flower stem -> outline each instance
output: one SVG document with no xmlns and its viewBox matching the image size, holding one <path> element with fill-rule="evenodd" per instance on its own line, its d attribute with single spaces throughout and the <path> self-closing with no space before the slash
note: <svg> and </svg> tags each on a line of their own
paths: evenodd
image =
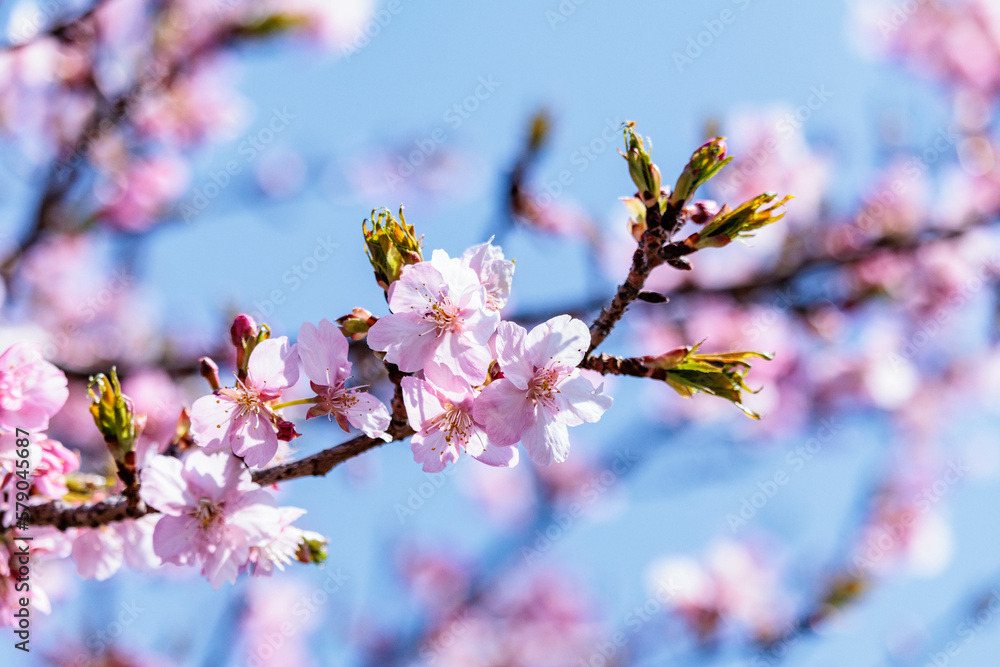
<svg viewBox="0 0 1000 667">
<path fill-rule="evenodd" d="M 321 400 L 319 396 L 311 398 L 295 400 L 277 404 L 271 406 L 271 410 L 277 410 L 288 407 L 297 405 L 316 404 Z"/>
</svg>

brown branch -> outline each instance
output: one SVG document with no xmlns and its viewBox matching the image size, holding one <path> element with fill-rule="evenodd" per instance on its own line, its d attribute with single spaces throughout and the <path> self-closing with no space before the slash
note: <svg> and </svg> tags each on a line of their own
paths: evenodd
<svg viewBox="0 0 1000 667">
<path fill-rule="evenodd" d="M 666 379 L 666 370 L 647 367 L 639 358 L 626 358 L 602 354 L 603 355 L 587 357 L 580 365 L 581 368 L 597 371 L 603 375 L 615 375 L 654 379 L 662 381 Z"/>
<path fill-rule="evenodd" d="M 49 167 L 43 195 L 36 208 L 30 230 L 12 251 L 0 263 L 0 276 L 10 282 L 20 262 L 27 253 L 50 233 L 59 229 L 57 217 L 60 205 L 78 179 L 92 145 L 112 127 L 121 123 L 130 115 L 144 95 L 151 91 L 170 87 L 178 78 L 211 53 L 235 41 L 240 35 L 233 27 L 217 31 L 209 38 L 172 62 L 160 62 L 161 54 L 154 53 L 131 86 L 118 96 L 95 109 L 74 141 L 56 156 Z M 103 0 L 99 0 L 92 9 L 60 29 L 68 30 L 93 14 Z M 162 11 L 164 2 L 157 7 L 157 12 Z"/>
<path fill-rule="evenodd" d="M 72 505 L 62 501 L 56 501 L 29 507 L 29 517 L 27 523 L 38 526 L 51 525 L 62 531 L 70 528 L 95 527 L 131 518 L 137 518 L 157 511 L 144 505 L 132 508 L 123 496 L 114 496 L 104 501 L 82 505 Z"/>
<path fill-rule="evenodd" d="M 62 501 L 55 501 L 31 507 L 27 523 L 34 525 L 51 525 L 61 530 L 84 527 L 93 527 L 157 512 L 130 494 L 126 496 L 116 496 L 97 503 L 81 505 L 71 505 Z M 365 452 L 386 443 L 383 439 L 361 435 L 341 444 L 293 462 L 254 472 L 252 480 L 263 487 L 306 476 L 325 476 L 335 467 Z M 392 403 L 392 419 L 387 430 L 393 441 L 404 440 L 415 433 L 408 423 L 400 382 L 403 374 L 391 366 L 389 374 L 396 387 Z M 138 490 L 137 482 L 133 487 Z"/>
<path fill-rule="evenodd" d="M 115 496 L 97 503 L 78 505 L 72 505 L 62 501 L 55 501 L 30 507 L 28 523 L 36 526 L 51 525 L 61 530 L 84 527 L 95 527 L 131 518 L 137 518 L 157 511 L 142 503 L 130 508 L 128 499 L 123 496 Z M 310 476 L 324 476 L 336 466 L 386 442 L 382 439 L 358 436 L 353 439 L 300 460 L 258 471 L 253 474 L 254 481 L 262 486 L 266 486 L 293 479 Z M 395 419 L 389 429 L 394 441 L 403 440 L 414 433 L 407 425 L 399 426 Z"/>
<path fill-rule="evenodd" d="M 603 309 L 590 328 L 591 340 L 588 356 L 604 341 L 624 314 L 629 305 L 639 297 L 650 274 L 656 267 L 679 257 L 682 253 L 676 250 L 672 253 L 665 252 L 667 243 L 675 230 L 681 226 L 683 211 L 682 207 L 671 206 L 661 215 L 658 202 L 648 207 L 646 216 L 648 228 L 634 254 L 628 276 L 618 289 L 610 305 Z"/>
</svg>

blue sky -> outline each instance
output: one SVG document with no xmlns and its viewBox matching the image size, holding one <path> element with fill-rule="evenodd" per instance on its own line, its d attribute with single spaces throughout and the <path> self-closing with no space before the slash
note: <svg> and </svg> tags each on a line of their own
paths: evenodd
<svg viewBox="0 0 1000 667">
<path fill-rule="evenodd" d="M 538 175 L 550 178 L 573 165 L 573 153 L 601 135 L 609 121 L 633 120 L 654 142 L 654 157 L 667 173 L 679 167 L 701 139 L 705 120 L 745 108 L 803 104 L 817 87 L 830 91 L 830 99 L 805 123 L 806 136 L 837 158 L 832 187 L 838 204 L 846 206 L 871 175 L 876 152 L 876 120 L 885 109 L 911 117 L 914 140 L 932 136 L 945 117 L 944 102 L 932 85 L 859 55 L 850 44 L 847 5 L 840 0 L 710 0 L 697 2 L 511 1 L 499 3 L 399 0 L 400 12 L 383 16 L 377 36 L 348 59 L 329 59 L 305 48 L 248 49 L 239 87 L 253 105 L 245 134 L 199 152 L 193 189 L 203 188 L 227 161 L 247 159 L 239 148 L 280 110 L 291 118 L 269 148 L 299 150 L 312 169 L 305 193 L 288 201 L 262 202 L 244 180 L 221 193 L 193 223 L 164 227 L 140 258 L 147 280 L 157 288 L 170 327 L 204 326 L 223 309 L 258 310 L 276 289 L 284 299 L 268 319 L 277 333 L 295 335 L 299 322 L 339 316 L 354 306 L 384 307 L 363 255 L 359 225 L 373 207 L 407 205 L 407 217 L 426 237 L 427 245 L 456 253 L 484 238 L 497 210 L 504 175 L 520 145 L 526 117 L 542 103 L 554 113 L 557 131 Z M 645 598 L 641 576 L 650 559 L 668 554 L 700 554 L 714 537 L 731 535 L 724 519 L 759 482 L 770 477 L 796 442 L 779 442 L 752 452 L 699 431 L 637 473 L 634 484 L 609 491 L 611 509 L 578 525 L 545 556 L 588 582 L 612 624 Z M 393 508 L 426 479 L 404 445 L 390 445 L 365 457 L 374 481 L 357 487 L 346 470 L 292 484 L 285 501 L 311 509 L 303 524 L 332 536 L 331 563 L 350 574 L 349 582 L 330 605 L 331 618 L 357 619 L 364 610 L 404 618 L 408 610 L 385 575 L 385 548 L 401 534 L 451 541 L 473 551 L 490 542 L 468 500 L 455 488 L 461 465 L 417 515 L 401 526 Z M 792 648 L 788 665 L 888 665 L 883 644 L 888 632 L 935 622 L 996 567 L 997 531 L 979 509 L 1000 503 L 997 484 L 973 484 L 950 493 L 946 502 L 955 521 L 956 559 L 944 576 L 929 580 L 894 577 L 863 602 L 822 642 L 806 641 Z M 853 515 L 856 496 L 889 460 L 870 421 L 851 421 L 828 448 L 759 513 L 751 529 L 788 539 L 789 586 L 808 581 L 816 565 L 836 555 L 837 539 Z M 444 134 L 443 147 L 461 149 L 475 158 L 467 189 L 438 201 L 364 200 L 340 189 L 329 195 L 330 162 L 388 143 L 404 145 Z M 202 582 L 159 582 L 135 589 L 143 577 L 128 575 L 82 589 L 109 599 L 135 599 L 154 612 L 139 617 L 127 636 L 165 650 L 193 629 L 199 646 L 225 601 Z M 514 235 L 504 249 L 518 260 L 514 290 L 523 306 L 576 301 L 588 283 L 584 249 L 566 240 Z M 618 197 L 632 192 L 616 140 L 574 177 L 565 194 L 607 223 L 620 221 Z M 639 442 L 663 436 L 630 425 L 634 412 L 611 412 L 602 424 L 582 430 L 576 451 L 616 451 L 624 432 Z M 984 665 L 1000 648 L 1000 637 L 992 626 L 969 641 L 948 665 Z M 325 243 L 337 249 L 298 285 L 283 278 Z M 59 624 L 103 623 L 74 605 L 56 615 Z M 480 90 L 479 106 L 458 124 L 452 108 Z M 312 430 L 316 436 L 304 451 L 339 437 L 333 430 Z M 637 387 L 620 384 L 619 406 L 639 399 Z M 343 656 L 335 641 L 316 639 L 316 649 Z M 163 624 L 160 610 L 177 612 L 180 623 Z M 944 616 L 945 639 L 962 616 Z M 321 572 L 295 572 L 317 583 Z M 692 484 L 689 465 L 700 465 Z"/>
</svg>

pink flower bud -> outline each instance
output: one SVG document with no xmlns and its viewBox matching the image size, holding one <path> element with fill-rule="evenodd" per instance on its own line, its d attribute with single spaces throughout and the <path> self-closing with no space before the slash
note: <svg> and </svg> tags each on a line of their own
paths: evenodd
<svg viewBox="0 0 1000 667">
<path fill-rule="evenodd" d="M 301 434 L 296 431 L 294 423 L 287 420 L 281 420 L 277 426 L 277 439 L 284 441 L 289 442 L 295 438 L 299 437 Z"/>
<path fill-rule="evenodd" d="M 256 337 L 257 333 L 257 324 L 250 315 L 241 314 L 236 317 L 231 328 L 231 338 L 234 345 L 238 348 L 244 347 L 248 341 Z"/>
</svg>

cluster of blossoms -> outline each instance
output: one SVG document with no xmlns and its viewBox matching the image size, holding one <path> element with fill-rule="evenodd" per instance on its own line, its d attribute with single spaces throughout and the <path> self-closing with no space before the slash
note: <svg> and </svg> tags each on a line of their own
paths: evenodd
<svg viewBox="0 0 1000 667">
<path fill-rule="evenodd" d="M 43 359 L 39 344 L 17 343 L 0 356 L 0 464 L 6 549 L 13 554 L 21 513 L 16 510 L 16 483 L 22 476 L 31 480 L 30 506 L 56 500 L 99 500 L 120 492 L 150 511 L 100 527 L 52 531 L 50 554 L 73 558 L 80 576 L 106 580 L 125 565 L 144 571 L 167 564 L 197 566 L 215 588 L 247 571 L 264 575 L 293 561 L 321 561 L 323 538 L 292 525 L 305 510 L 278 506 L 272 495 L 253 481 L 252 471 L 282 460 L 298 431 L 282 412 L 294 406 L 308 406 L 305 419 L 325 416 L 346 430 L 357 428 L 370 438 L 392 440 L 390 409 L 363 387 L 348 386 L 352 373 L 348 338 L 362 340 L 401 371 L 401 396 L 413 434 L 412 451 L 425 471 L 440 471 L 464 452 L 491 466 L 508 467 L 518 463 L 518 441 L 539 465 L 567 459 L 569 447 L 567 427 L 597 421 L 613 402 L 578 369 L 592 340 L 586 324 L 568 316 L 555 317 L 529 331 L 500 317 L 510 292 L 514 264 L 488 241 L 453 259 L 440 249 L 426 262 L 415 252 L 385 281 L 390 314 L 379 319 L 357 308 L 350 326 L 325 320 L 303 324 L 294 344 L 244 315 L 236 318 L 231 333 L 237 355 L 233 386 L 221 386 L 216 365 L 204 359 L 212 393 L 195 400 L 178 424 L 183 437 L 162 443 L 139 440 L 149 421 L 122 392 L 115 374 L 95 378 L 90 410 L 118 468 L 118 478 L 80 475 L 80 456 L 42 433 L 69 398 L 64 372 Z M 28 449 L 18 448 L 15 428 L 30 433 Z M 13 597 L 3 595 L 5 622 L 12 622 Z M 308 381 L 309 396 L 288 398 L 299 392 L 300 377 Z M 13 587 L 14 576 L 4 571 L 3 590 Z M 28 451 L 27 463 L 19 463 L 18 452 Z"/>
<path fill-rule="evenodd" d="M 647 585 L 654 598 L 664 603 L 676 617 L 686 624 L 701 641 L 707 642 L 732 626 L 741 626 L 762 641 L 778 636 L 786 621 L 788 602 L 780 591 L 780 570 L 768 559 L 774 557 L 743 542 L 724 540 L 713 544 L 702 560 L 685 556 L 668 558 L 655 562 L 648 572 Z"/>
<path fill-rule="evenodd" d="M 586 324 L 564 315 L 529 330 L 500 319 L 510 291 L 514 263 L 488 241 L 453 259 L 438 249 L 429 260 L 402 265 L 395 280 L 386 281 L 390 314 L 378 320 L 366 314 L 360 333 L 326 320 L 302 324 L 295 345 L 240 315 L 231 329 L 237 360 L 234 384 L 225 388 L 209 373 L 213 392 L 196 400 L 182 418 L 190 445 L 170 454 L 158 443 L 135 446 L 148 421 L 121 392 L 116 378 L 99 377 L 91 411 L 121 473 L 133 471 L 140 499 L 154 513 L 97 527 L 53 531 L 54 553 L 73 557 L 80 576 L 105 580 L 126 564 L 135 569 L 152 569 L 166 564 L 198 566 L 215 588 L 247 571 L 264 575 L 293 561 L 321 560 L 322 538 L 291 525 L 305 510 L 278 506 L 271 494 L 253 481 L 252 469 L 265 467 L 286 455 L 281 446 L 299 435 L 283 410 L 307 404 L 306 419 L 326 416 L 346 430 L 355 427 L 369 437 L 391 440 L 389 408 L 362 387 L 347 387 L 352 374 L 347 333 L 355 340 L 367 336 L 367 343 L 405 374 L 399 385 L 413 435 L 412 452 L 425 471 L 440 471 L 464 452 L 491 466 L 506 467 L 518 463 L 517 442 L 522 442 L 532 459 L 540 465 L 567 459 L 569 445 L 567 427 L 597 421 L 613 402 L 578 369 L 591 341 Z M 83 485 L 67 479 L 80 468 L 80 456 L 41 434 L 69 396 L 65 374 L 43 358 L 39 345 L 18 342 L 0 357 L 0 464 L 3 474 L 4 526 L 10 528 L 17 518 L 14 503 L 18 466 L 14 428 L 30 431 L 31 504 L 73 498 L 73 488 Z M 92 500 L 128 490 L 127 475 L 89 491 Z M 308 380 L 311 396 L 289 400 L 302 376 Z M 14 580 L 5 574 L 5 587 Z"/>
<path fill-rule="evenodd" d="M 290 440 L 297 435 L 291 423 L 279 417 L 276 404 L 282 393 L 298 381 L 301 364 L 315 394 L 314 398 L 290 403 L 312 402 L 307 418 L 325 415 L 335 419 L 347 431 L 349 423 L 361 429 L 369 436 L 390 439 L 385 433 L 390 421 L 389 413 L 383 403 L 359 389 L 346 389 L 345 384 L 350 377 L 352 364 L 348 360 L 348 342 L 340 329 L 326 319 L 317 326 L 307 323 L 301 327 L 298 344 L 290 345 L 287 338 L 265 339 L 253 345 L 243 379 L 238 377 L 234 387 L 219 389 L 195 402 L 191 409 L 191 433 L 196 443 L 211 452 L 226 451 L 241 457 L 248 466 L 263 467 L 273 460 L 279 449 L 279 440 Z M 257 337 L 256 329 L 250 318 L 242 317 L 234 327 L 234 342 L 240 345 L 240 327 Z M 256 338 L 243 337 L 244 344 Z"/>
<path fill-rule="evenodd" d="M 612 373 L 662 380 L 683 396 L 703 391 L 729 400 L 756 418 L 741 402 L 750 358 L 767 356 L 750 352 L 705 354 L 694 345 L 649 358 L 588 357 L 629 307 L 620 294 L 591 327 L 568 315 L 556 316 L 529 330 L 502 317 L 511 292 L 514 264 L 491 239 L 455 257 L 436 249 L 426 261 L 413 229 L 384 210 L 365 231 L 366 250 L 391 312 L 379 318 L 360 307 L 338 320 L 303 324 L 294 342 L 241 314 L 229 331 L 236 355 L 232 383 L 222 384 L 216 362 L 202 356 L 199 369 L 212 390 L 181 411 L 174 427 L 162 414 L 149 418 L 122 389 L 115 371 L 91 377 L 89 411 L 106 446 L 101 453 L 117 474 L 79 475 L 80 456 L 40 434 L 68 399 L 66 376 L 29 344 L 14 345 L 0 360 L 10 364 L 0 370 L 0 462 L 6 475 L 2 500 L 13 504 L 24 445 L 8 429 L 33 429 L 27 476 L 33 476 L 30 506 L 47 515 L 37 522 L 61 526 L 38 530 L 37 555 L 73 560 L 80 577 L 106 579 L 122 568 L 153 569 L 172 565 L 196 568 L 216 588 L 246 573 L 266 576 L 292 562 L 323 562 L 325 538 L 293 525 L 306 511 L 279 505 L 263 480 L 294 478 L 328 453 L 353 452 L 410 436 L 413 456 L 426 472 L 440 472 L 465 453 L 493 468 L 511 468 L 519 462 L 519 442 L 535 464 L 546 466 L 569 459 L 569 427 L 597 422 L 612 405 L 599 376 Z M 646 259 L 677 260 L 701 249 L 722 247 L 780 218 L 774 194 L 761 195 L 734 209 L 703 200 L 688 204 L 696 190 L 727 163 L 725 142 L 717 138 L 697 150 L 672 192 L 665 190 L 643 144 L 627 124 L 630 172 L 639 189 L 634 230 Z M 555 637 L 565 636 L 568 652 L 592 642 L 595 633 L 573 600 L 542 584 L 524 599 L 500 600 L 492 616 L 514 618 L 509 627 L 529 639 L 523 658 L 527 665 L 548 651 Z M 309 460 L 283 465 L 298 434 L 294 410 L 302 407 L 305 420 L 321 417 L 364 435 Z M 369 347 L 396 387 L 391 409 L 352 379 L 351 342 Z M 15 545 L 32 520 L 8 508 L 0 543 L 9 566 L 0 572 L 4 623 L 12 623 Z M 552 499 L 579 484 L 580 468 L 539 474 Z M 661 219 L 667 211 L 701 228 L 683 241 L 672 242 Z M 423 572 L 433 579 L 455 579 L 456 568 L 433 566 Z M 111 502 L 63 512 L 54 499 L 76 504 L 107 499 Z M 523 627 L 532 606 L 545 610 Z M 484 615 L 482 641 L 493 641 Z"/>
<path fill-rule="evenodd" d="M 322 559 L 322 537 L 291 525 L 305 511 L 292 507 L 277 507 L 272 496 L 252 482 L 247 466 L 231 453 L 211 453 L 193 448 L 181 459 L 157 454 L 158 447 L 148 448 L 141 467 L 142 500 L 157 512 L 93 528 L 70 528 L 64 531 L 28 526 L 34 507 L 55 500 L 77 500 L 85 490 L 90 500 L 99 500 L 123 489 L 119 481 L 79 473 L 80 455 L 45 435 L 51 418 L 62 409 L 68 398 L 66 374 L 43 358 L 40 344 L 19 341 L 0 354 L 0 556 L 0 625 L 14 625 L 21 598 L 27 598 L 38 611 L 49 611 L 48 597 L 35 576 L 26 579 L 20 566 L 26 553 L 33 564 L 71 557 L 80 577 L 104 580 L 126 565 L 139 571 L 168 564 L 202 564 L 202 572 L 215 588 L 245 571 L 264 576 L 294 560 L 309 562 Z M 146 423 L 145 415 L 134 415 L 127 397 L 119 397 L 130 428 L 140 432 Z M 113 454 L 118 443 L 109 443 Z"/>
<path fill-rule="evenodd" d="M 15 614 L 22 598 L 28 598 L 35 609 L 45 612 L 49 611 L 49 603 L 43 589 L 32 581 L 18 581 L 20 564 L 17 555 L 24 555 L 26 550 L 30 558 L 43 557 L 62 551 L 63 556 L 69 544 L 58 539 L 58 535 L 50 539 L 17 540 L 21 533 L 12 529 L 22 511 L 25 494 L 43 497 L 57 497 L 67 492 L 65 476 L 80 466 L 79 458 L 56 441 L 44 436 L 51 417 L 62 408 L 68 397 L 66 378 L 58 369 L 44 360 L 39 345 L 23 342 L 13 345 L 0 355 L 0 532 L 0 625 L 16 626 Z M 31 439 L 31 447 L 23 447 L 25 433 Z M 17 503 L 19 490 L 23 504 L 19 513 Z"/>
<path fill-rule="evenodd" d="M 590 333 L 585 323 L 567 316 L 556 317 L 530 331 L 500 318 L 510 292 L 514 263 L 504 258 L 501 249 L 488 242 L 471 248 L 456 259 L 437 249 L 430 260 L 401 265 L 396 280 L 384 280 L 391 314 L 365 325 L 368 345 L 407 376 L 401 379 L 402 396 L 413 435 L 412 451 L 426 472 L 439 472 L 465 452 L 488 465 L 507 467 L 518 463 L 517 443 L 521 441 L 534 461 L 545 465 L 566 459 L 569 447 L 567 427 L 597 421 L 613 402 L 577 369 L 590 344 Z M 282 441 L 296 437 L 294 425 L 278 413 L 282 407 L 310 404 L 306 419 L 327 415 L 346 430 L 352 425 L 371 437 L 389 440 L 390 412 L 383 403 L 360 388 L 348 388 L 352 365 L 348 359 L 349 341 L 340 327 L 327 320 L 302 325 L 296 345 L 284 338 L 268 338 L 244 315 L 234 325 L 233 342 L 247 350 L 246 371 L 233 387 L 221 388 L 195 402 L 191 410 L 191 434 L 195 442 L 209 452 L 229 451 L 252 467 L 263 467 L 274 461 Z M 280 403 L 281 394 L 297 383 L 302 368 L 314 396 Z"/>
<path fill-rule="evenodd" d="M 368 334 L 368 344 L 404 372 L 415 374 L 402 380 L 403 395 L 411 428 L 416 432 L 411 444 L 415 458 L 426 471 L 440 471 L 464 452 L 491 466 L 513 466 L 518 462 L 517 442 L 522 442 L 533 461 L 545 465 L 566 459 L 569 448 L 567 427 L 597 421 L 613 401 L 581 374 L 578 367 L 590 345 L 591 335 L 585 323 L 567 316 L 558 316 L 528 331 L 513 322 L 501 321 L 500 312 L 509 297 L 514 264 L 489 242 L 468 249 L 460 258 L 435 249 L 431 259 L 404 266 L 387 291 L 390 314 L 374 324 Z"/>
</svg>

